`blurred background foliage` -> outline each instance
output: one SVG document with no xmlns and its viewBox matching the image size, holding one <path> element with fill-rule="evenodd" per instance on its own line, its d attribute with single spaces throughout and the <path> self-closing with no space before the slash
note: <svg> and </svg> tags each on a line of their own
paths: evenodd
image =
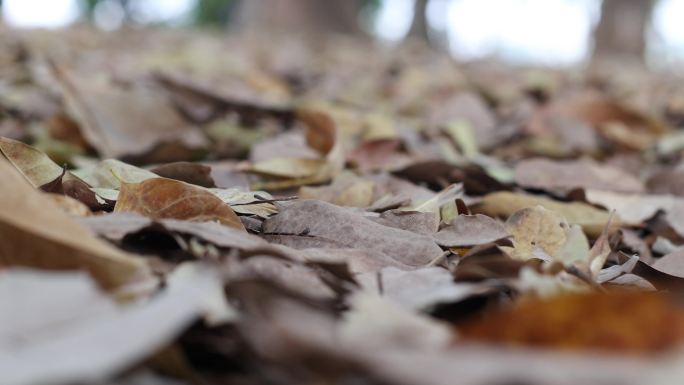
<svg viewBox="0 0 684 385">
<path fill-rule="evenodd" d="M 640 61 L 655 66 L 678 65 L 684 60 L 684 25 L 679 18 L 684 12 L 684 0 L 4 0 L 0 0 L 4 22 L 14 26 L 60 26 L 89 21 L 106 30 L 148 25 L 188 26 L 224 30 L 236 30 L 294 34 L 298 33 L 313 36 L 329 33 L 350 34 L 377 39 L 387 44 L 396 44 L 409 39 L 425 41 L 436 49 L 449 52 L 460 59 L 477 59 L 485 57 L 497 57 L 510 62 L 539 65 L 570 66 L 585 63 L 603 55 L 620 56 L 630 61 Z"/>
</svg>

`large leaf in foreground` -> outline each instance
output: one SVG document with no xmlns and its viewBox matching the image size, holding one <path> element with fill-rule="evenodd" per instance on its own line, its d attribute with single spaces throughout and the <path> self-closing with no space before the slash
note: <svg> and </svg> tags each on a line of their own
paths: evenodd
<svg viewBox="0 0 684 385">
<path fill-rule="evenodd" d="M 205 271 L 190 271 L 183 277 L 174 278 L 167 288 L 149 301 L 125 306 L 118 305 L 96 288 L 88 277 L 78 273 L 39 272 L 28 270 L 10 269 L 0 276 L 0 384 L 11 385 L 84 383 L 99 383 L 139 363 L 162 348 L 193 321 L 205 314 L 211 315 L 216 306 L 216 301 L 222 299 L 221 286 L 216 274 L 209 274 Z M 217 290 L 221 297 L 216 296 Z"/>
<path fill-rule="evenodd" d="M 145 276 L 147 271 L 146 266 L 141 260 L 126 254 L 97 239 L 84 228 L 75 222 L 57 206 L 27 183 L 21 175 L 4 159 L 0 158 L 0 176 L 4 187 L 0 193 L 0 267 L 16 265 L 47 269 L 80 269 L 89 271 L 103 287 L 112 288 Z"/>
</svg>

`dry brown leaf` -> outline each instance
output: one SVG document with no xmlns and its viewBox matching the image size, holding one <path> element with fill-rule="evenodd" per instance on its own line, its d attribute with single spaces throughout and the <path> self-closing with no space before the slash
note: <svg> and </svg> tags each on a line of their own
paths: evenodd
<svg viewBox="0 0 684 385">
<path fill-rule="evenodd" d="M 306 134 L 307 144 L 312 148 L 318 151 L 321 155 L 326 156 L 333 148 L 336 142 L 336 131 L 335 122 L 326 114 L 318 111 L 302 109 L 296 112 L 297 118 L 304 123 L 307 128 Z"/>
<path fill-rule="evenodd" d="M 135 366 L 169 343 L 191 323 L 214 309 L 215 292 L 221 293 L 221 283 L 216 274 L 206 270 L 192 272 L 182 279 L 170 282 L 169 286 L 148 301 L 128 306 L 118 305 L 95 287 L 92 281 L 82 273 L 64 273 L 11 269 L 0 274 L 0 378 L 3 384 L 41 384 L 100 383 Z M 80 358 L 74 361 L 74 354 Z"/>
<path fill-rule="evenodd" d="M 65 195 L 61 195 L 50 193 L 46 193 L 45 197 L 54 202 L 58 206 L 66 213 L 73 216 L 84 217 L 92 215 L 90 209 L 84 204 L 77 200 Z"/>
<path fill-rule="evenodd" d="M 609 140 L 628 149 L 635 150 L 644 150 L 655 144 L 658 138 L 669 130 L 668 126 L 658 119 L 627 107 L 622 103 L 607 96 L 594 91 L 582 92 L 559 98 L 551 104 L 541 109 L 529 123 L 528 129 L 533 133 L 542 134 L 548 131 L 547 119 L 566 118 L 589 124 L 599 131 Z"/>
<path fill-rule="evenodd" d="M 122 183 L 139 183 L 148 179 L 160 177 L 152 172 L 120 161 L 115 159 L 106 159 L 101 161 L 91 168 L 74 170 L 72 173 L 80 178 L 94 188 L 101 188 L 118 190 Z"/>
<path fill-rule="evenodd" d="M 0 266 L 27 266 L 44 269 L 69 270 L 75 269 L 88 271 L 103 287 L 114 288 L 136 280 L 146 279 L 148 272 L 146 265 L 143 260 L 124 253 L 91 235 L 87 230 L 76 223 L 57 206 L 29 185 L 8 162 L 0 157 L 0 179 L 10 187 L 3 189 L 0 201 Z"/>
<path fill-rule="evenodd" d="M 391 301 L 389 296 L 381 296 L 360 292 L 352 296 L 350 300 L 350 309 L 344 314 L 344 318 L 339 326 L 339 334 L 343 344 L 370 349 L 440 349 L 448 346 L 453 337 L 453 333 L 445 323 L 441 323 L 424 315 L 399 306 Z"/>
<path fill-rule="evenodd" d="M 568 240 L 568 233 L 569 225 L 562 216 L 541 206 L 537 206 L 522 209 L 512 214 L 505 223 L 506 232 L 512 235 L 514 247 L 510 248 L 503 248 L 512 258 L 523 260 L 534 258 L 546 260 L 558 256 Z"/>
<path fill-rule="evenodd" d="M 434 237 L 441 246 L 448 247 L 458 247 L 482 245 L 496 241 L 511 236 L 504 227 L 502 223 L 492 218 L 478 214 L 476 215 L 459 215 L 445 227 L 435 234 Z"/>
<path fill-rule="evenodd" d="M 304 200 L 291 203 L 286 206 L 276 215 L 266 220 L 263 225 L 264 233 L 299 235 L 333 241 L 338 244 L 337 248 L 343 246 L 377 251 L 408 265 L 413 266 L 425 265 L 443 253 L 433 240 L 426 236 L 394 228 L 381 225 L 349 210 L 320 201 L 310 200 Z"/>
<path fill-rule="evenodd" d="M 574 189 L 579 188 L 640 193 L 644 191 L 644 186 L 637 178 L 619 169 L 587 161 L 577 161 L 563 162 L 544 159 L 532 159 L 523 161 L 517 164 L 515 170 L 515 181 L 521 186 L 545 190 L 553 192 L 567 193 Z"/>
<path fill-rule="evenodd" d="M 150 171 L 155 174 L 165 178 L 177 180 L 199 186 L 210 188 L 216 187 L 211 175 L 212 167 L 197 163 L 187 162 L 174 162 L 154 167 Z"/>
<path fill-rule="evenodd" d="M 670 275 L 682 278 L 684 278 L 684 251 L 675 251 L 655 260 L 655 261 L 650 265 L 657 270 Z"/>
<path fill-rule="evenodd" d="M 435 234 L 439 228 L 440 218 L 436 213 L 428 212 L 409 211 L 401 210 L 388 210 L 381 213 L 378 218 L 370 217 L 370 219 L 376 222 L 387 226 L 401 229 L 424 235 L 431 236 Z"/>
<path fill-rule="evenodd" d="M 165 218 L 190 220 L 195 221 L 217 221 L 228 226 L 244 230 L 242 223 L 230 206 L 213 194 L 205 189 L 174 180 L 163 178 L 152 178 L 139 183 L 123 183 L 115 208 L 115 212 L 135 212 L 154 219 L 161 219 Z"/>
<path fill-rule="evenodd" d="M 373 202 L 375 183 L 372 181 L 346 174 L 342 174 L 335 178 L 329 186 L 313 187 L 305 186 L 300 188 L 298 195 L 301 199 L 316 199 L 321 200 L 341 206 L 358 207 L 369 207 Z"/>
<path fill-rule="evenodd" d="M 118 158 L 127 157 L 138 161 L 159 162 L 190 160 L 195 156 L 194 152 L 206 146 L 206 140 L 199 130 L 186 122 L 165 98 L 160 90 L 137 85 L 127 88 L 100 82 L 93 78 L 81 74 L 77 75 L 69 74 L 58 66 L 52 65 L 53 72 L 60 85 L 71 117 L 78 122 L 84 137 L 93 148 L 104 158 Z"/>
<path fill-rule="evenodd" d="M 473 207 L 473 210 L 490 216 L 507 218 L 515 212 L 522 209 L 532 207 L 539 205 L 547 209 L 557 213 L 565 217 L 568 223 L 580 225 L 584 231 L 589 236 L 596 237 L 600 234 L 610 218 L 610 213 L 581 202 L 560 202 L 547 198 L 523 193 L 503 192 L 496 192 L 485 196 L 479 205 Z M 613 220 L 611 229 L 617 228 L 622 223 L 617 215 Z"/>
<path fill-rule="evenodd" d="M 669 194 L 679 196 L 684 196 L 684 171 L 680 166 L 674 169 L 661 171 L 649 178 L 647 182 L 648 192 L 655 194 Z"/>
<path fill-rule="evenodd" d="M 311 178 L 320 173 L 321 169 L 325 167 L 327 163 L 324 159 L 290 158 L 274 158 L 255 163 L 244 170 L 253 173 L 261 174 L 267 176 L 286 178 Z"/>
<path fill-rule="evenodd" d="M 408 309 L 419 310 L 442 304 L 459 302 L 473 296 L 491 291 L 487 286 L 470 283 L 458 283 L 454 282 L 452 274 L 446 269 L 435 267 L 428 267 L 405 271 L 392 267 L 388 267 L 377 273 L 373 272 L 360 275 L 356 278 L 364 289 L 372 293 L 376 293 Z M 382 292 L 377 293 L 380 287 Z"/>
<path fill-rule="evenodd" d="M 484 148 L 488 148 L 496 144 L 502 140 L 501 132 L 496 125 L 496 117 L 486 105 L 481 97 L 475 93 L 467 92 L 460 92 L 430 104 L 428 112 L 428 120 L 430 124 L 436 127 L 442 127 L 454 122 L 464 122 L 474 128 L 473 130 L 477 144 Z"/>
<path fill-rule="evenodd" d="M 392 171 L 401 169 L 407 166 L 411 162 L 411 158 L 406 154 L 400 152 L 401 142 L 397 139 L 379 139 L 377 140 L 369 141 L 361 144 L 347 154 L 347 160 L 357 168 L 360 172 L 381 171 Z"/>
<path fill-rule="evenodd" d="M 675 348 L 684 341 L 684 310 L 672 300 L 661 294 L 637 293 L 626 292 L 609 294 L 594 293 L 590 294 L 565 295 L 544 300 L 533 300 L 524 302 L 508 310 L 495 311 L 481 319 L 476 319 L 458 328 L 460 334 L 468 339 L 517 346 L 534 346 L 566 350 L 585 349 L 635 353 L 662 352 Z"/>
<path fill-rule="evenodd" d="M 58 165 L 54 162 L 44 153 L 31 146 L 25 144 L 21 142 L 6 138 L 0 137 L 0 151 L 35 188 L 46 185 L 56 180 L 62 176 L 64 172 L 63 168 Z"/>
</svg>

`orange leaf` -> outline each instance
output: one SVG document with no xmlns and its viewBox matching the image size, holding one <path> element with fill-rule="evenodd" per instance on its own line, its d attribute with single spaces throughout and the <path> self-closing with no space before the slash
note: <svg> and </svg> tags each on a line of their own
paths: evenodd
<svg viewBox="0 0 684 385">
<path fill-rule="evenodd" d="M 510 309 L 486 314 L 483 319 L 473 320 L 459 327 L 459 332 L 466 338 L 511 345 L 536 346 L 565 349 L 594 349 L 635 353 L 658 352 L 673 348 L 684 341 L 684 309 L 662 294 L 638 292 L 616 292 L 608 294 L 600 293 L 565 295 L 544 300 L 534 300 L 526 301 Z"/>
<path fill-rule="evenodd" d="M 336 130 L 334 121 L 326 114 L 320 112 L 305 110 L 301 110 L 297 112 L 297 117 L 306 125 L 307 129 L 306 134 L 307 144 L 323 155 L 327 155 L 331 151 L 335 144 L 336 138 Z"/>
<path fill-rule="evenodd" d="M 218 221 L 224 225 L 244 230 L 242 223 L 233 210 L 219 198 L 205 189 L 178 181 L 164 178 L 152 178 L 139 183 L 122 183 L 119 197 L 114 210 L 118 212 L 135 212 L 154 219 L 166 218 L 197 221 Z"/>
</svg>

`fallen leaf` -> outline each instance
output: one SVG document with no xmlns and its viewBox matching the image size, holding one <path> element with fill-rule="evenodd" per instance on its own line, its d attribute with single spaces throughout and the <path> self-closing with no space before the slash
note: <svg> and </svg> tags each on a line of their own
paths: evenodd
<svg viewBox="0 0 684 385">
<path fill-rule="evenodd" d="M 533 159 L 523 161 L 517 164 L 515 170 L 515 179 L 518 184 L 525 187 L 545 190 L 564 194 L 578 188 L 639 193 L 644 192 L 644 186 L 638 179 L 627 173 L 618 169 L 588 161 L 561 162 L 544 159 Z"/>
<path fill-rule="evenodd" d="M 378 218 L 372 217 L 368 217 L 372 220 L 385 226 L 387 226 L 401 229 L 424 235 L 431 236 L 437 232 L 439 227 L 439 217 L 436 213 L 399 210 L 388 210 L 381 213 Z"/>
<path fill-rule="evenodd" d="M 197 163 L 187 162 L 174 162 L 155 167 L 150 170 L 152 173 L 165 178 L 177 180 L 191 184 L 209 188 L 216 187 L 214 181 L 211 176 L 211 167 Z"/>
<path fill-rule="evenodd" d="M 287 178 L 305 178 L 314 177 L 319 174 L 321 169 L 325 167 L 326 163 L 324 159 L 290 158 L 275 158 L 258 162 L 252 165 L 243 171 L 276 177 Z"/>
<path fill-rule="evenodd" d="M 469 92 L 460 92 L 430 105 L 428 111 L 428 118 L 431 125 L 438 126 L 445 126 L 454 122 L 461 121 L 473 127 L 473 132 L 477 145 L 487 149 L 502 140 L 496 129 L 496 118 L 486 106 L 482 98 L 476 94 Z"/>
<path fill-rule="evenodd" d="M 496 241 L 510 236 L 504 227 L 502 223 L 492 218 L 479 214 L 475 215 L 460 215 L 433 236 L 439 244 L 444 247 L 458 247 L 482 245 Z"/>
<path fill-rule="evenodd" d="M 655 260 L 651 265 L 651 266 L 657 270 L 673 276 L 684 278 L 684 253 L 681 251 L 675 251 L 675 252 L 665 255 Z"/>
<path fill-rule="evenodd" d="M 495 311 L 487 315 L 482 319 L 473 321 L 458 328 L 460 334 L 469 339 L 518 346 L 537 346 L 564 350 L 589 349 L 608 351 L 641 353 L 652 352 L 661 352 L 675 348 L 684 338 L 684 311 L 670 299 L 661 294 L 637 293 L 624 292 L 608 294 L 597 293 L 566 295 L 543 300 L 532 300 L 521 303 L 508 310 Z M 662 319 L 668 319 L 667 327 L 662 327 Z"/>
<path fill-rule="evenodd" d="M 90 209 L 85 205 L 79 201 L 68 196 L 49 193 L 46 193 L 45 197 L 55 203 L 61 210 L 70 215 L 84 217 L 92 215 Z"/>
<path fill-rule="evenodd" d="M 492 217 L 502 217 L 507 218 L 515 212 L 522 209 L 536 206 L 538 205 L 563 216 L 569 224 L 576 224 L 581 226 L 585 233 L 590 236 L 598 236 L 610 219 L 610 212 L 598 209 L 585 203 L 579 202 L 561 202 L 552 200 L 548 198 L 528 194 L 508 192 L 496 192 L 485 196 L 479 205 L 473 207 L 474 211 L 479 212 Z M 612 222 L 612 227 L 616 228 L 621 224 L 620 217 L 616 216 Z"/>
<path fill-rule="evenodd" d="M 324 202 L 312 200 L 305 200 L 291 203 L 281 209 L 278 214 L 264 221 L 263 228 L 264 233 L 299 235 L 303 234 L 310 237 L 315 237 L 333 241 L 340 245 L 357 248 L 378 251 L 410 266 L 418 266 L 426 264 L 443 253 L 433 240 L 426 236 L 394 228 L 381 225 L 348 210 Z"/>
<path fill-rule="evenodd" d="M 514 246 L 510 248 L 503 248 L 512 258 L 523 260 L 534 258 L 545 260 L 554 259 L 561 251 L 568 240 L 568 233 L 569 225 L 563 216 L 541 206 L 535 206 L 517 211 L 510 216 L 504 225 L 507 233 L 511 234 Z"/>
<path fill-rule="evenodd" d="M 381 348 L 390 349 L 438 349 L 447 347 L 453 337 L 452 332 L 446 325 L 422 315 L 411 312 L 397 305 L 385 297 L 363 293 L 357 293 L 350 299 L 350 309 L 344 314 L 344 318 L 339 326 L 339 334 L 342 343 L 357 347 L 365 346 L 370 349 L 377 349 Z"/>
<path fill-rule="evenodd" d="M 321 200 L 341 206 L 358 207 L 368 207 L 373 203 L 375 183 L 372 181 L 346 174 L 342 174 L 335 178 L 330 185 L 321 187 L 313 187 L 305 186 L 300 188 L 298 195 L 301 199 L 316 199 Z"/>
<path fill-rule="evenodd" d="M 111 84 L 102 84 L 91 77 L 70 73 L 53 63 L 52 71 L 59 84 L 67 105 L 70 116 L 79 123 L 83 136 L 94 149 L 104 158 L 120 158 L 127 157 L 131 160 L 153 162 L 190 160 L 195 152 L 206 147 L 206 140 L 197 128 L 185 122 L 181 117 L 163 97 L 159 90 L 139 85 L 135 85 L 128 89 Z"/>
<path fill-rule="evenodd" d="M 139 183 L 123 183 L 115 208 L 115 212 L 136 212 L 154 219 L 171 218 L 198 221 L 217 221 L 228 226 L 244 230 L 244 227 L 234 211 L 220 199 L 207 190 L 181 182 L 163 178 L 152 178 Z"/>
<path fill-rule="evenodd" d="M 0 382 L 10 385 L 49 383 L 98 383 L 132 367 L 159 350 L 211 306 L 207 301 L 218 284 L 216 274 L 196 273 L 180 282 L 176 282 L 145 303 L 119 306 L 98 290 L 90 279 L 81 273 L 61 273 L 11 269 L 0 274 L 0 303 L 2 324 L 0 331 Z M 79 355 L 76 361 L 66 351 Z"/>
<path fill-rule="evenodd" d="M 55 163 L 44 153 L 31 146 L 25 144 L 21 142 L 6 138 L 0 137 L 0 151 L 35 188 L 38 188 L 56 180 L 61 177 L 64 172 L 63 168 Z"/>
<path fill-rule="evenodd" d="M 26 266 L 43 269 L 68 270 L 88 270 L 103 287 L 112 289 L 133 281 L 147 279 L 148 270 L 143 260 L 122 252 L 90 235 L 88 231 L 75 222 L 57 206 L 29 185 L 8 162 L 0 158 L 0 178 L 11 187 L 3 190 L 0 208 L 0 265 L 9 266 Z"/>
<path fill-rule="evenodd" d="M 362 274 L 356 278 L 365 290 L 382 296 L 406 309 L 421 310 L 441 304 L 456 303 L 476 295 L 486 293 L 491 289 L 486 286 L 470 283 L 456 283 L 448 270 L 436 267 L 428 267 L 407 271 L 400 270 L 394 267 L 388 267 L 378 272 Z"/>
<path fill-rule="evenodd" d="M 91 187 L 105 189 L 113 189 L 117 190 L 121 188 L 122 183 L 140 183 L 146 180 L 160 177 L 157 174 L 125 163 L 115 159 L 105 159 L 98 163 L 95 167 L 88 169 L 81 169 L 72 171 L 72 173 L 87 183 Z"/>
<path fill-rule="evenodd" d="M 409 156 L 399 151 L 401 144 L 400 140 L 396 139 L 376 139 L 378 140 L 368 141 L 363 143 L 348 153 L 347 160 L 355 166 L 360 172 L 383 171 L 393 171 L 406 167 L 411 161 Z"/>
</svg>

